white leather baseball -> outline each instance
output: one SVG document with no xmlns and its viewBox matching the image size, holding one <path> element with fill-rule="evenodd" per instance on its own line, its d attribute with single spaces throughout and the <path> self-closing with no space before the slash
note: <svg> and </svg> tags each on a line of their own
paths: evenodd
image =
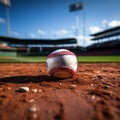
<svg viewBox="0 0 120 120">
<path fill-rule="evenodd" d="M 72 52 L 68 50 L 64 49 L 60 49 L 56 50 L 50 54 L 48 55 L 47 59 L 46 63 L 47 62 L 48 73 L 52 76 L 58 78 L 67 78 L 74 77 L 72 76 L 76 73 L 77 69 L 77 59 L 76 55 Z"/>
</svg>

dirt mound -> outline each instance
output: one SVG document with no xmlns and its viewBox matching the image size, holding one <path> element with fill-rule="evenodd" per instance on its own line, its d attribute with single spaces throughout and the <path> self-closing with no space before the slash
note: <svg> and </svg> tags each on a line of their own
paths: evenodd
<svg viewBox="0 0 120 120">
<path fill-rule="evenodd" d="M 21 63 L 13 63 L 9 64 L 0 64 L 0 120 L 119 120 L 120 116 L 120 94 L 119 96 L 120 88 L 120 63 L 97 63 L 99 64 L 93 63 L 92 64 L 86 63 L 82 63 L 78 65 L 78 69 L 76 74 L 73 78 L 60 80 L 53 78 L 48 75 L 46 65 L 45 63 L 25 63 L 27 64 Z"/>
</svg>

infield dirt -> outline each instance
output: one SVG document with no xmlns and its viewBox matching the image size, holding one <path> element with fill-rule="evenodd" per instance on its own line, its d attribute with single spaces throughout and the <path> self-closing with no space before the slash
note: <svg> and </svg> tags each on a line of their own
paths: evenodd
<svg viewBox="0 0 120 120">
<path fill-rule="evenodd" d="M 76 74 L 73 78 L 60 80 L 61 79 L 55 79 L 48 75 L 47 69 L 45 63 L 26 63 L 28 64 L 20 63 L 13 63 L 9 64 L 0 64 L 0 120 L 119 120 L 120 118 L 120 63 L 78 63 L 78 69 Z M 24 92 L 20 87 L 25 87 Z"/>
</svg>

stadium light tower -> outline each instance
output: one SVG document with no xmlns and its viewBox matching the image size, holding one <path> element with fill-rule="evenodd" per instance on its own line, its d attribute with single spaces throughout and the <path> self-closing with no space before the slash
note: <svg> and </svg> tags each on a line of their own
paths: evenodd
<svg viewBox="0 0 120 120">
<path fill-rule="evenodd" d="M 83 8 L 85 3 L 85 0 L 82 0 L 82 2 L 72 4 L 71 6 L 70 4 L 69 10 L 70 8 L 70 12 L 74 12 L 80 10 L 84 9 L 83 10 L 83 46 L 85 46 L 86 30 L 85 27 L 86 29 L 86 21 L 85 12 L 85 8 Z M 76 18 L 76 23 L 77 33 L 77 37 L 79 37 L 79 17 L 77 13 Z"/>
<path fill-rule="evenodd" d="M 11 4 L 10 0 L 0 0 L 0 3 L 4 5 L 5 5 L 6 9 L 6 16 L 7 28 L 7 33 L 9 37 L 10 35 L 10 26 L 9 13 L 9 8 L 11 5 Z"/>
</svg>

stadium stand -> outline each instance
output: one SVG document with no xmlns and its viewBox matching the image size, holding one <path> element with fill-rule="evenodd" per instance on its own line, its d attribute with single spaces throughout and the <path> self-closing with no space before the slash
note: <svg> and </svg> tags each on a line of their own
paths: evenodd
<svg viewBox="0 0 120 120">
<path fill-rule="evenodd" d="M 90 35 L 95 37 L 90 40 L 92 40 L 96 41 L 107 38 L 110 39 L 112 37 L 116 36 L 120 36 L 120 26 L 116 26 L 118 27 L 111 28 L 97 33 Z"/>
<path fill-rule="evenodd" d="M 82 51 L 82 47 L 78 46 L 76 46 L 77 42 L 78 41 L 74 38 L 58 39 L 22 39 L 12 38 L 4 37 L 0 37 L 0 41 L 6 43 L 10 46 L 16 49 L 13 50 L 17 53 L 18 56 L 30 56 L 43 55 L 47 55 L 51 52 L 57 49 L 68 49 L 72 51 L 77 54 L 78 54 L 81 49 Z"/>
<path fill-rule="evenodd" d="M 76 44 L 77 42 L 78 41 L 74 38 L 59 39 L 20 39 L 16 38 L 4 37 L 0 36 L 0 41 L 5 42 L 9 44 L 16 44 L 17 46 L 17 44 L 21 45 L 19 44 L 24 45 L 52 45 L 65 44 L 63 45 L 68 44 Z"/>
<path fill-rule="evenodd" d="M 107 29 L 105 30 L 91 35 L 93 38 L 90 40 L 95 41 L 95 43 L 89 46 L 85 47 L 79 46 L 77 45 L 77 41 L 75 38 L 57 39 L 23 39 L 4 37 L 0 36 L 0 42 L 9 44 L 8 45 L 8 46 L 4 48 L 3 46 L 0 46 L 0 52 L 6 51 L 8 52 L 12 52 L 10 51 L 17 53 L 18 56 L 34 56 L 43 55 L 47 55 L 53 51 L 57 49 L 67 49 L 73 52 L 77 55 L 82 56 L 88 56 L 93 55 L 91 56 L 100 55 L 120 55 L 120 26 L 118 26 L 113 28 Z"/>
<path fill-rule="evenodd" d="M 104 31 L 93 34 L 90 36 L 92 36 L 94 37 L 90 40 L 94 41 L 96 41 L 98 42 L 91 45 L 86 48 L 88 50 L 84 53 L 81 53 L 81 55 L 120 55 L 120 26 L 118 26 L 113 28 L 105 30 Z"/>
</svg>

